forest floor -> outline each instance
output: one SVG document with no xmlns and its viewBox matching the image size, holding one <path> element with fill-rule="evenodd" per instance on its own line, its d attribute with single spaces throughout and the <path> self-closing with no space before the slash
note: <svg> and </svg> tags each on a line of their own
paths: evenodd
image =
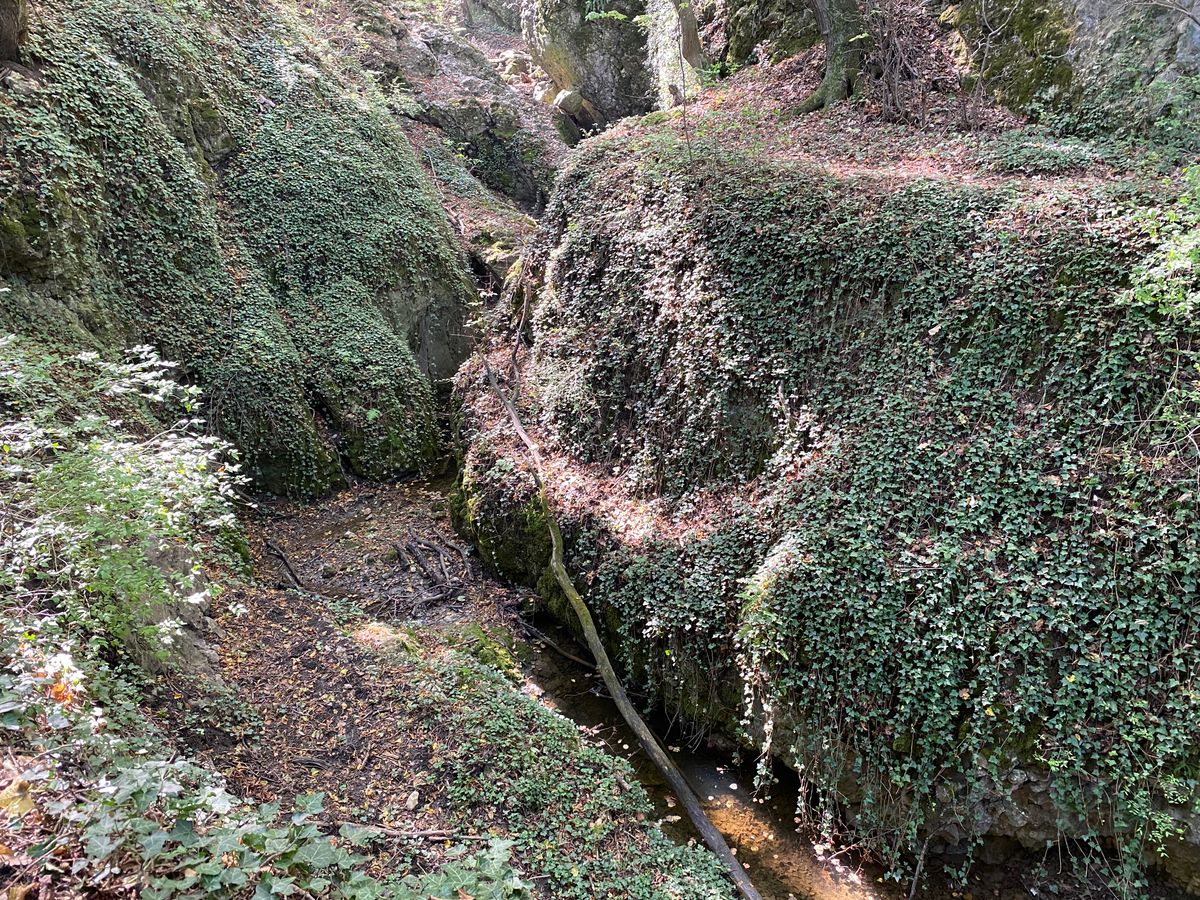
<svg viewBox="0 0 1200 900">
<path fill-rule="evenodd" d="M 462 796 L 456 762 L 467 758 L 475 775 L 502 787 L 514 773 L 538 778 L 579 768 L 587 780 L 588 746 L 630 764 L 616 779 L 617 791 L 633 803 L 609 803 L 618 846 L 635 845 L 631 858 L 642 862 L 647 828 L 659 824 L 674 840 L 686 844 L 692 832 L 607 697 L 568 635 L 548 624 L 546 636 L 525 620 L 536 604 L 529 592 L 493 580 L 451 526 L 445 482 L 354 486 L 314 506 L 278 501 L 265 504 L 245 522 L 256 578 L 234 584 L 226 598 L 234 611 L 219 619 L 221 674 L 237 702 L 205 709 L 201 697 L 163 705 L 172 731 L 228 779 L 230 790 L 250 800 L 289 807 L 303 795 L 324 794 L 323 824 L 333 832 L 346 823 L 382 829 L 385 839 L 372 857 L 375 876 L 399 869 L 431 871 L 446 862 L 457 845 L 555 830 L 556 854 L 585 860 L 605 851 L 592 834 L 560 823 L 552 807 L 507 815 L 481 794 Z M 879 872 L 818 848 L 790 826 L 795 796 L 756 797 L 751 765 L 732 763 L 728 748 L 707 751 L 695 743 L 671 747 L 720 827 L 745 859 L 765 896 L 779 900 L 801 895 L 821 900 L 889 900 L 904 893 L 898 885 L 880 883 Z M 538 716 L 569 715 L 572 738 L 553 745 L 563 760 L 545 772 L 531 771 L 505 738 L 480 732 L 478 716 L 502 720 L 513 703 L 537 710 L 513 744 L 537 743 Z M 1006 899 L 1026 896 L 1018 869 L 981 867 L 972 879 L 975 896 Z M 446 674 L 458 670 L 468 657 L 498 674 L 499 691 L 465 691 Z M 935 880 L 921 895 L 947 900 L 964 896 Z M 653 806 L 637 806 L 638 782 L 649 792 Z M 550 884 L 538 881 L 544 896 L 557 896 Z M 484 740 L 494 752 L 489 759 L 479 748 Z"/>
<path fill-rule="evenodd" d="M 159 707 L 169 726 L 202 761 L 224 774 L 232 791 L 253 802 L 291 804 L 303 795 L 324 794 L 322 823 L 333 832 L 346 823 L 382 829 L 386 840 L 375 848 L 372 874 L 434 870 L 467 846 L 495 837 L 516 841 L 514 867 L 546 896 L 608 896 L 628 879 L 681 898 L 724 896 L 723 878 L 705 869 L 697 849 L 676 847 L 664 836 L 628 759 L 639 751 L 602 723 L 578 725 L 541 700 L 542 684 L 559 677 L 562 694 L 592 695 L 601 685 L 582 666 L 561 674 L 552 662 L 564 648 L 523 622 L 519 612 L 532 598 L 486 576 L 476 556 L 453 532 L 447 508 L 448 482 L 354 486 L 315 506 L 272 501 L 245 521 L 255 576 L 232 585 L 224 598 L 233 611 L 218 619 L 221 672 L 233 701 L 180 694 Z"/>
<path fill-rule="evenodd" d="M 431 786 L 431 756 L 444 740 L 433 723 L 413 709 L 411 693 L 424 662 L 455 648 L 480 655 L 503 653 L 517 631 L 515 610 L 522 598 L 483 576 L 476 559 L 455 540 L 446 515 L 444 491 L 422 485 L 376 485 L 355 487 L 316 507 L 276 502 L 247 523 L 257 582 L 232 589 L 230 600 L 248 611 L 223 618 L 220 651 L 223 677 L 253 711 L 255 741 L 208 739 L 207 754 L 238 794 L 270 802 L 323 791 L 329 825 L 369 822 L 395 832 L 393 852 L 411 856 L 415 850 L 425 865 L 436 866 L 443 851 L 465 835 L 453 825 L 438 788 Z M 407 544 L 423 557 L 441 583 L 435 584 L 405 549 Z M 391 862 L 387 852 L 378 857 L 381 867 Z"/>
<path fill-rule="evenodd" d="M 984 186 L 1004 185 L 1028 194 L 1081 196 L 1111 181 L 1145 181 L 1148 185 L 1192 162 L 1188 155 L 1110 138 L 1091 140 L 1059 135 L 1025 122 L 1023 118 L 993 104 L 933 91 L 927 95 L 920 122 L 899 121 L 886 116 L 870 92 L 833 110 L 801 115 L 795 111 L 822 80 L 824 49 L 818 46 L 769 66 L 749 65 L 707 87 L 698 97 L 681 106 L 622 121 L 605 133 L 604 139 L 634 137 L 650 128 L 670 127 L 690 145 L 709 142 L 723 150 L 817 167 L 835 178 L 865 178 L 885 189 L 918 179 Z"/>
</svg>

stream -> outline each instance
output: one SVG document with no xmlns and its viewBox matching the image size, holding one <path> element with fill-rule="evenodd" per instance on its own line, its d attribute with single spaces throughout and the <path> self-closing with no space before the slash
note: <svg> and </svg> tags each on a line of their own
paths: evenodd
<svg viewBox="0 0 1200 900">
<path fill-rule="evenodd" d="M 879 884 L 880 872 L 830 859 L 795 829 L 796 777 L 786 770 L 775 772 L 778 782 L 769 798 L 757 798 L 753 788 L 753 765 L 732 763 L 727 755 L 694 747 L 666 732 L 672 756 L 705 806 L 706 813 L 745 865 L 758 890 L 769 900 L 887 900 L 908 896 L 893 884 Z M 540 696 L 541 701 L 584 728 L 612 753 L 628 760 L 654 804 L 663 831 L 678 842 L 700 839 L 680 806 L 676 804 L 659 772 L 641 750 L 612 700 L 605 694 L 600 676 L 532 638 L 537 649 L 526 689 Z M 586 657 L 566 630 L 553 623 L 539 620 L 536 624 L 554 643 L 574 654 Z"/>
<path fill-rule="evenodd" d="M 480 571 L 477 555 L 462 547 L 450 524 L 446 499 L 451 483 L 446 478 L 424 483 L 355 486 L 317 506 L 280 503 L 265 520 L 265 535 L 288 561 L 286 571 L 275 558 L 276 573 L 283 587 L 292 577 L 327 599 L 349 598 L 383 619 L 418 621 L 426 626 L 456 628 L 468 623 L 509 631 L 521 629 L 517 616 L 520 592 L 505 588 Z M 710 749 L 682 738 L 664 720 L 649 722 L 664 740 L 676 762 L 764 898 L 774 900 L 904 900 L 909 897 L 908 886 L 884 880 L 882 870 L 843 855 L 835 855 L 797 830 L 795 815 L 798 782 L 794 773 L 779 766 L 770 797 L 755 796 L 753 764 L 736 764 L 726 749 Z M 681 844 L 699 837 L 657 770 L 641 750 L 595 671 L 556 649 L 586 660 L 588 654 L 563 626 L 539 619 L 529 642 L 534 652 L 526 667 L 525 692 L 579 725 L 591 741 L 628 760 L 651 800 L 664 833 Z M 414 602 L 429 586 L 416 567 L 396 563 L 397 547 L 414 541 L 461 549 L 461 563 L 451 553 L 450 567 L 460 566 L 465 580 L 455 590 L 457 601 Z M 1038 897 L 1037 890 L 1022 886 L 1017 870 L 1002 866 L 975 866 L 969 891 L 954 891 L 944 880 L 932 875 L 917 893 L 927 900 Z"/>
</svg>

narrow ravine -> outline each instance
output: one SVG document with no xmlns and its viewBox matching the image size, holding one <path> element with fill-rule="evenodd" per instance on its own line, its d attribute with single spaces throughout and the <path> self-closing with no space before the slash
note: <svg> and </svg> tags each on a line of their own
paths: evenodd
<svg viewBox="0 0 1200 900">
<path fill-rule="evenodd" d="M 292 796 L 319 789 L 336 821 L 356 820 L 370 810 L 399 811 L 409 830 L 441 833 L 449 821 L 438 806 L 436 778 L 428 769 L 430 747 L 418 746 L 401 709 L 390 707 L 395 675 L 371 660 L 381 648 L 401 646 L 417 631 L 448 647 L 466 647 L 482 659 L 506 669 L 521 691 L 574 722 L 586 741 L 629 761 L 651 800 L 664 833 L 681 845 L 697 839 L 651 761 L 645 758 L 595 672 L 580 662 L 587 654 L 562 627 L 535 614 L 535 597 L 492 580 L 450 525 L 449 478 L 425 483 L 356 486 L 314 506 L 279 503 L 256 514 L 249 530 L 259 550 L 258 580 L 263 586 L 235 599 L 250 606 L 249 616 L 227 623 L 223 659 L 227 678 L 265 701 L 256 703 L 265 740 L 250 750 L 240 743 L 212 751 L 238 788 L 251 795 Z M 908 889 L 883 880 L 883 873 L 853 858 L 829 858 L 828 850 L 795 829 L 795 776 L 783 770 L 771 796 L 756 796 L 751 765 L 735 761 L 728 747 L 688 740 L 662 720 L 655 723 L 715 824 L 745 864 L 763 896 L 778 900 L 900 900 Z M 443 548 L 453 591 L 438 590 L 406 547 Z M 1003 872 L 982 870 L 974 876 L 984 888 L 978 896 L 1030 896 L 1007 882 Z M 961 897 L 935 882 L 920 892 L 925 897 Z M 439 574 L 444 566 L 435 549 L 426 549 L 424 563 Z"/>
</svg>

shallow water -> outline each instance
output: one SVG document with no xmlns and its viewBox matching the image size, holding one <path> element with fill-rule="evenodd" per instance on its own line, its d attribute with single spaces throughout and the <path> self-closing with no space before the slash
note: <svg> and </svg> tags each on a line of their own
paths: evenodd
<svg viewBox="0 0 1200 900">
<path fill-rule="evenodd" d="M 797 831 L 794 823 L 796 790 L 794 776 L 782 771 L 770 797 L 755 797 L 752 767 L 733 765 L 720 753 L 670 742 L 673 757 L 700 798 L 710 819 L 745 865 L 758 890 L 768 900 L 895 900 L 907 897 L 907 890 L 877 881 L 881 873 L 829 858 L 828 852 Z M 543 645 L 536 654 L 528 691 L 539 695 L 543 702 L 587 729 L 591 739 L 603 742 L 611 752 L 629 760 L 654 804 L 664 831 L 676 841 L 698 840 L 696 832 L 668 790 L 659 772 L 640 751 L 634 737 L 605 693 L 599 676 Z M 586 655 L 561 628 L 539 622 L 538 627 L 559 645 L 582 657 Z"/>
</svg>

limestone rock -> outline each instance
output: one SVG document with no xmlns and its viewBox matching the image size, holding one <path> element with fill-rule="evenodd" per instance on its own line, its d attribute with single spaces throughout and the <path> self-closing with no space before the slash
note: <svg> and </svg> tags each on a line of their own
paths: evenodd
<svg viewBox="0 0 1200 900">
<path fill-rule="evenodd" d="M 802 0 L 728 0 L 727 57 L 730 61 L 740 63 L 761 61 L 755 58 L 759 48 L 763 46 L 771 62 L 808 48 L 820 41 L 820 33 L 810 7 Z"/>
<path fill-rule="evenodd" d="M 655 94 L 654 79 L 648 62 L 645 32 L 631 21 L 647 12 L 642 0 L 613 0 L 602 15 L 589 14 L 585 0 L 524 0 L 522 11 L 522 29 L 534 60 L 563 91 L 576 91 L 586 99 L 587 124 L 602 124 L 629 115 L 645 113 L 652 108 Z"/>
<path fill-rule="evenodd" d="M 466 0 L 463 7 L 465 21 L 470 26 L 511 34 L 519 34 L 521 29 L 521 13 L 519 0 Z"/>
<path fill-rule="evenodd" d="M 160 655 L 155 647 L 134 631 L 126 640 L 131 654 L 143 668 L 152 673 L 174 672 L 203 679 L 215 685 L 221 684 L 219 660 L 210 640 L 217 634 L 216 627 L 209 615 L 210 603 L 207 593 L 207 578 L 195 572 L 195 561 L 191 550 L 179 544 L 151 542 L 146 549 L 146 557 L 154 567 L 160 570 L 167 580 L 189 585 L 190 598 L 181 597 L 165 603 L 150 605 L 136 611 L 139 626 L 151 628 L 166 623 L 177 623 L 177 627 L 163 648 L 167 653 Z"/>
<path fill-rule="evenodd" d="M 1074 115 L 1105 120 L 1108 128 L 1125 119 L 1123 124 L 1146 131 L 1158 119 L 1170 115 L 1179 123 L 1196 121 L 1200 114 L 1200 89 L 1193 78 L 1200 72 L 1200 26 L 1184 8 L 1126 3 L 1121 0 L 1004 0 L 999 7 L 983 5 L 982 0 L 964 0 L 945 9 L 942 24 L 955 30 L 969 61 L 976 65 L 986 59 L 979 72 L 1002 103 L 1018 111 L 1070 109 Z M 987 24 L 996 20 L 1005 23 L 999 30 Z"/>
<path fill-rule="evenodd" d="M 532 66 L 530 57 L 526 54 L 516 51 L 506 51 L 499 57 L 499 64 L 502 75 L 526 75 L 530 73 Z"/>
<path fill-rule="evenodd" d="M 582 111 L 584 106 L 584 100 L 582 95 L 578 91 L 568 90 L 562 90 L 554 98 L 553 105 L 569 115 L 575 116 Z"/>
</svg>

